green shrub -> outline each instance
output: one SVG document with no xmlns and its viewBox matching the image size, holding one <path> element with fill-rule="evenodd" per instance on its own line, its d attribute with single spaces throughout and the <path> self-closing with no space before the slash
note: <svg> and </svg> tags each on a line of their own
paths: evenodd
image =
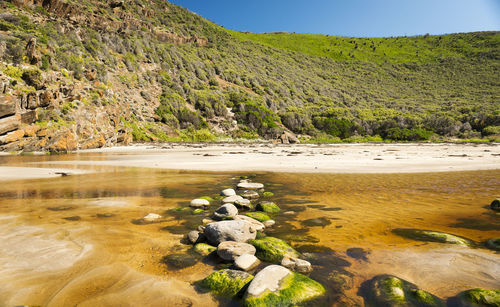
<svg viewBox="0 0 500 307">
<path fill-rule="evenodd" d="M 428 140 L 432 136 L 433 132 L 431 131 L 425 130 L 418 128 L 413 129 L 401 128 L 392 128 L 387 131 L 385 138 L 390 140 L 401 141 L 417 141 Z"/>
</svg>

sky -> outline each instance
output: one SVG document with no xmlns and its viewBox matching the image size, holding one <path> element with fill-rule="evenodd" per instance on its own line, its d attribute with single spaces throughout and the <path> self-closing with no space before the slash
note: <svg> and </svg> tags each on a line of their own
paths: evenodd
<svg viewBox="0 0 500 307">
<path fill-rule="evenodd" d="M 440 34 L 494 30 L 500 30 L 500 0 L 306 0 L 255 0 L 251 1 L 225 0 L 168 0 L 184 7 L 228 29 L 260 33 L 265 32 L 289 32 L 323 34 L 360 37 L 378 37 L 431 34 Z"/>
</svg>

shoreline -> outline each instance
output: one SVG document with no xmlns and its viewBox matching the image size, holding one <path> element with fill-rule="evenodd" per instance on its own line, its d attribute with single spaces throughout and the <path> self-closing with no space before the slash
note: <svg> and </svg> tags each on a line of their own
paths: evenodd
<svg viewBox="0 0 500 307">
<path fill-rule="evenodd" d="M 329 144 L 311 144 L 275 145 L 268 143 L 253 143 L 243 144 L 226 143 L 220 144 L 202 143 L 145 145 L 137 144 L 128 146 L 83 150 L 65 155 L 0 156 L 0 180 L 47 178 L 59 176 L 54 172 L 88 173 L 77 168 L 92 166 L 136 167 L 169 170 L 211 171 L 268 172 L 367 174 L 380 173 L 411 173 L 490 170 L 500 169 L 500 144 L 408 143 L 387 144 L 383 143 Z M 4 163 L 17 158 L 16 163 Z"/>
</svg>

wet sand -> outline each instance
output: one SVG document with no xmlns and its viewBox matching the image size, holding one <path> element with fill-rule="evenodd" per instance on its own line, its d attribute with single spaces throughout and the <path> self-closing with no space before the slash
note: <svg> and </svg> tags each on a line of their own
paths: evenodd
<svg viewBox="0 0 500 307">
<path fill-rule="evenodd" d="M 500 144 L 327 144 L 313 145 L 309 144 L 287 145 L 256 144 L 176 144 L 157 146 L 139 145 L 80 151 L 61 161 L 56 158 L 44 162 L 38 161 L 37 167 L 52 168 L 62 167 L 79 168 L 83 166 L 96 166 L 100 165 L 185 170 L 222 171 L 259 171 L 317 173 L 406 173 L 481 170 L 500 169 Z M 16 169 L 0 166 L 0 180 L 20 178 L 42 178 L 48 176 L 35 169 Z M 56 170 L 45 171 L 54 174 Z"/>
</svg>

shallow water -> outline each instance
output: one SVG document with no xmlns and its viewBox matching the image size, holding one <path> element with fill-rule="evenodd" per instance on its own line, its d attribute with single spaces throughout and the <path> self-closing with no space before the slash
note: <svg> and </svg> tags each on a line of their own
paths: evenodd
<svg viewBox="0 0 500 307">
<path fill-rule="evenodd" d="M 190 210 L 174 210 L 186 207 L 191 199 L 200 196 L 215 196 L 224 188 L 233 187 L 242 175 L 255 175 L 253 181 L 266 183 L 266 190 L 276 194 L 271 199 L 280 205 L 283 211 L 275 216 L 277 223 L 267 234 L 288 240 L 296 248 L 310 256 L 315 269 L 310 276 L 328 286 L 329 295 L 322 303 L 329 305 L 336 304 L 363 305 L 363 298 L 358 295 L 360 284 L 378 274 L 393 274 L 406 279 L 445 299 L 467 289 L 478 287 L 500 289 L 500 254 L 480 247 L 474 249 L 457 246 L 408 240 L 391 233 L 394 228 L 418 228 L 449 232 L 480 243 L 490 238 L 500 236 L 500 217 L 486 207 L 499 194 L 500 184 L 500 171 L 405 174 L 355 174 L 219 173 L 152 170 L 148 169 L 84 166 L 95 173 L 50 179 L 1 182 L 0 192 L 0 306 L 27 305 L 60 306 L 72 305 L 91 306 L 111 305 L 188 306 L 216 306 L 220 303 L 207 294 L 198 293 L 191 284 L 224 265 L 209 259 L 196 261 L 194 266 L 183 268 L 165 264 L 165 255 L 188 254 L 189 246 L 182 244 L 183 234 L 197 227 L 205 216 L 191 214 Z M 96 156 L 63 155 L 59 156 L 0 157 L 1 165 L 24 165 L 28 162 L 49 162 L 53 160 L 95 159 Z M 157 223 L 143 224 L 138 220 L 149 213 L 156 213 L 166 217 Z"/>
</svg>

